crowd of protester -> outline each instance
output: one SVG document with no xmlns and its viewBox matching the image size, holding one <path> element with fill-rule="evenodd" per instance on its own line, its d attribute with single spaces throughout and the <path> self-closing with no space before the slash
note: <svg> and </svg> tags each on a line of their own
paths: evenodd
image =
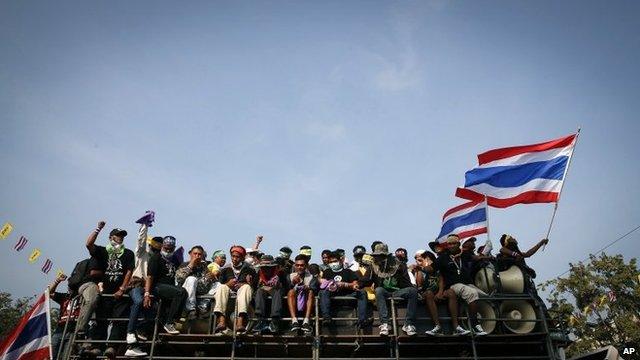
<svg viewBox="0 0 640 360">
<path fill-rule="evenodd" d="M 379 312 L 379 335 L 388 336 L 391 330 L 387 300 L 391 297 L 405 299 L 407 308 L 402 331 L 409 336 L 416 335 L 416 309 L 421 298 L 434 325 L 426 334 L 431 336 L 442 335 L 443 331 L 437 309 L 438 301 L 446 304 L 450 313 L 453 335 L 466 335 L 473 331 L 476 336 L 486 335 L 476 316 L 478 298 L 487 294 L 473 284 L 474 273 L 488 265 L 499 271 L 515 264 L 532 278 L 536 274 L 524 261 L 549 241 L 545 238 L 528 251 L 522 252 L 513 236 L 503 235 L 500 240 L 501 248 L 495 258 L 484 245 L 476 251 L 474 237 L 461 241 L 456 234 L 449 235 L 444 242 L 429 242 L 430 250 L 417 250 L 414 255 L 415 263 L 409 264 L 408 250 L 400 248 L 391 253 L 387 244 L 377 241 L 370 244 L 370 252 L 362 245 L 355 246 L 352 251 L 353 261 L 347 261 L 344 249 L 322 250 L 320 264 L 310 263 L 312 252 L 311 246 L 302 246 L 294 257 L 291 247 L 282 247 L 277 256 L 262 253 L 260 247 L 263 237 L 258 235 L 252 248 L 234 245 L 227 252 L 216 249 L 209 258 L 204 247 L 199 245 L 190 248 L 186 262 L 176 249 L 177 241 L 174 236 L 148 237 L 148 228 L 154 223 L 154 212 L 148 212 L 136 222 L 140 224 L 134 251 L 125 246 L 126 231 L 118 228 L 111 230 L 107 246 L 97 245 L 96 240 L 106 224 L 101 220 L 85 241 L 89 257 L 77 263 L 70 277 L 60 274 L 50 288 L 51 299 L 61 305 L 60 319 L 52 337 L 54 358 L 58 352 L 64 327 L 70 334 L 77 328 L 78 339 L 107 340 L 104 350 L 85 342 L 85 351 L 111 358 L 116 355 L 116 347 L 109 341 L 126 340 L 127 346 L 125 356 L 144 356 L 148 354 L 138 345 L 138 340 L 148 340 L 156 305 L 161 301 L 160 318 L 161 328 L 168 334 L 180 334 L 175 325 L 181 318 L 188 320 L 209 316 L 211 310 L 216 314 L 215 334 L 224 335 L 247 333 L 249 313 L 253 312 L 258 321 L 250 330 L 254 335 L 283 333 L 310 335 L 314 332 L 311 323 L 317 297 L 323 325 L 332 325 L 332 302 L 337 295 L 356 298 L 357 328 L 372 325 L 368 310 L 375 306 Z M 459 301 L 466 303 L 472 328 L 468 331 L 458 323 Z M 67 279 L 68 293 L 56 292 L 58 285 Z M 129 318 L 129 322 L 113 321 L 108 332 L 109 318 Z M 281 329 L 281 318 L 289 316 L 290 326 Z M 235 307 L 235 327 L 229 324 L 230 312 Z"/>
</svg>

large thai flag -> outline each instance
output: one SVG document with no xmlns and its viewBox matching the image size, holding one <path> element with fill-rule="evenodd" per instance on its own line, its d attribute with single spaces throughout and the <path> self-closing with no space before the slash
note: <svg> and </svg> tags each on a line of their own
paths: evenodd
<svg viewBox="0 0 640 360">
<path fill-rule="evenodd" d="M 42 360 L 51 358 L 50 347 L 48 310 L 49 302 L 44 293 L 29 312 L 25 314 L 15 328 L 0 345 L 0 360 Z"/>
<path fill-rule="evenodd" d="M 517 204 L 542 203 L 558 202 L 559 197 L 567 167 L 575 145 L 577 134 L 538 144 L 495 149 L 478 155 L 479 166 L 465 173 L 465 188 L 457 188 L 456 196 L 470 200 L 480 201 L 486 195 L 489 206 L 504 208 Z"/>
<path fill-rule="evenodd" d="M 471 201 L 448 210 L 443 216 L 441 231 L 436 241 L 441 242 L 445 241 L 448 235 L 455 234 L 462 239 L 480 234 L 487 233 L 487 220 L 486 205 L 483 198 L 483 202 Z"/>
</svg>

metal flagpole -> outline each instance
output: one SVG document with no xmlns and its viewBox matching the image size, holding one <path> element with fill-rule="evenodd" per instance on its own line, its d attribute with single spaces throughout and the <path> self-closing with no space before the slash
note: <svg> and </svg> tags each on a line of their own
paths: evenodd
<svg viewBox="0 0 640 360">
<path fill-rule="evenodd" d="M 53 358 L 52 340 L 51 329 L 51 324 L 50 303 L 50 289 L 48 285 L 45 291 L 45 301 L 46 311 L 47 329 L 49 349 L 49 355 L 52 360 Z"/>
<path fill-rule="evenodd" d="M 579 127 L 576 134 L 576 139 L 575 137 L 573 148 L 569 157 L 567 166 L 563 174 L 562 182 L 560 190 L 558 196 L 558 198 L 554 206 L 554 210 L 552 214 L 551 220 L 546 234 L 545 239 L 548 239 L 552 228 L 560 199 L 561 198 L 562 190 L 566 181 L 566 177 L 571 164 L 572 159 L 576 148 L 578 139 L 580 134 L 581 128 Z M 544 251 L 546 247 L 546 243 L 542 249 Z"/>
<path fill-rule="evenodd" d="M 489 212 L 488 200 L 486 194 L 484 196 L 486 218 L 487 236 L 488 240 L 491 241 L 490 234 Z"/>
</svg>

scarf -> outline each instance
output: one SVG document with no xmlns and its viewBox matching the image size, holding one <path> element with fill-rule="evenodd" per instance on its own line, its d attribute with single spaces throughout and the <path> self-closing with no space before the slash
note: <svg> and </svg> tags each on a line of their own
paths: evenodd
<svg viewBox="0 0 640 360">
<path fill-rule="evenodd" d="M 276 287 L 279 283 L 279 277 L 275 267 L 271 267 L 273 268 L 265 269 L 261 269 L 259 270 L 259 274 L 260 284 L 263 285 L 271 287 Z"/>
<path fill-rule="evenodd" d="M 125 248 L 124 246 L 120 246 L 117 250 L 110 244 L 109 243 L 106 247 L 107 252 L 110 259 L 117 258 L 119 258 L 124 252 Z"/>
</svg>

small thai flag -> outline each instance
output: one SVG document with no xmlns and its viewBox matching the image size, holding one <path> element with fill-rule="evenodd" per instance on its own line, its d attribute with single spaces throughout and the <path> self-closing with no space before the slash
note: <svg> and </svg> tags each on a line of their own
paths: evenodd
<svg viewBox="0 0 640 360">
<path fill-rule="evenodd" d="M 441 231 L 437 238 L 438 243 L 446 240 L 447 236 L 453 234 L 458 235 L 461 240 L 473 236 L 480 234 L 487 233 L 487 220 L 486 205 L 484 201 L 471 201 L 448 210 L 443 216 Z"/>
<path fill-rule="evenodd" d="M 617 299 L 616 295 L 614 291 L 609 291 L 607 295 L 608 295 L 609 302 L 612 303 L 616 301 Z"/>
<path fill-rule="evenodd" d="M 19 239 L 17 242 L 14 246 L 14 250 L 19 251 L 23 250 L 27 243 L 28 243 L 28 239 L 26 237 L 22 236 L 21 235 Z"/>
<path fill-rule="evenodd" d="M 46 274 L 52 269 L 53 265 L 52 261 L 50 259 L 46 259 L 45 263 L 43 265 L 41 270 Z"/>
<path fill-rule="evenodd" d="M 464 188 L 457 188 L 456 196 L 469 200 L 480 201 L 486 195 L 489 206 L 504 208 L 517 204 L 542 203 L 557 202 L 562 186 L 568 165 L 574 149 L 578 134 L 572 135 L 538 144 L 494 149 L 478 155 L 479 166 L 465 173 L 465 183 Z"/>
</svg>

